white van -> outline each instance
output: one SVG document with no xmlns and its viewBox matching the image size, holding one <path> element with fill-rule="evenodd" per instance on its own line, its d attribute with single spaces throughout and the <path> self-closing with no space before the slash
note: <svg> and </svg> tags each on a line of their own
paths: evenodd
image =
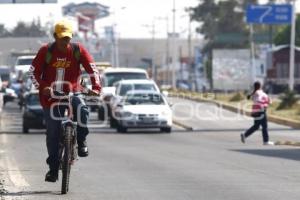
<svg viewBox="0 0 300 200">
<path fill-rule="evenodd" d="M 30 55 L 26 56 L 18 56 L 16 60 L 14 68 L 15 72 L 19 72 L 20 71 L 24 73 L 28 72 L 30 67 L 32 64 L 32 62 L 35 57 L 35 55 Z"/>
</svg>

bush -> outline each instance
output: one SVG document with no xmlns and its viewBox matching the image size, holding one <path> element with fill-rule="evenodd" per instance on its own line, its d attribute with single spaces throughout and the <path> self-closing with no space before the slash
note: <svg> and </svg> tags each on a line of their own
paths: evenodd
<svg viewBox="0 0 300 200">
<path fill-rule="evenodd" d="M 245 96 L 243 92 L 238 92 L 236 93 L 231 97 L 229 101 L 232 102 L 236 101 L 240 101 L 246 98 L 245 97 Z"/>
<path fill-rule="evenodd" d="M 296 93 L 293 91 L 287 90 L 281 97 L 280 95 L 281 102 L 277 108 L 277 110 L 287 109 L 291 108 L 296 104 L 299 99 L 299 98 L 296 97 Z"/>
</svg>

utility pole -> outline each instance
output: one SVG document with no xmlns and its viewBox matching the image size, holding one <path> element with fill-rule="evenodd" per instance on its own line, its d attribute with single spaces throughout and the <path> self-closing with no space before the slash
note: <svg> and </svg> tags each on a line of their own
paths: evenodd
<svg viewBox="0 0 300 200">
<path fill-rule="evenodd" d="M 193 74 L 192 61 L 192 46 L 191 42 L 192 38 L 191 23 L 191 10 L 189 9 L 185 11 L 189 12 L 188 13 L 188 21 L 189 19 L 188 24 L 188 59 L 189 75 L 189 79 L 191 84 L 195 83 L 194 82 L 194 80 L 193 80 L 195 76 L 193 76 L 194 72 Z"/>
<path fill-rule="evenodd" d="M 291 31 L 290 48 L 290 57 L 289 64 L 290 62 L 289 75 L 289 87 L 290 91 L 293 91 L 294 89 L 294 77 L 295 59 L 295 28 L 296 24 L 295 7 L 295 0 L 293 0 L 292 3 L 292 18 Z"/>
<path fill-rule="evenodd" d="M 113 9 L 115 10 L 111 13 L 114 15 L 114 22 L 113 26 L 114 34 L 113 46 L 114 46 L 113 50 L 114 60 L 114 65 L 115 67 L 119 67 L 119 37 L 120 37 L 119 34 L 117 27 L 118 25 L 118 21 L 119 17 L 118 16 L 120 11 L 124 10 L 125 9 L 127 8 L 124 6 L 123 6 L 119 8 L 117 12 L 117 9 Z"/>
<path fill-rule="evenodd" d="M 173 0 L 173 31 L 172 37 L 173 43 L 172 48 L 173 52 L 172 61 L 172 88 L 175 89 L 176 89 L 176 72 L 177 56 L 177 49 L 176 32 L 176 7 L 175 0 Z"/>
<path fill-rule="evenodd" d="M 254 83 L 256 74 L 256 70 L 255 67 L 256 69 L 255 60 L 255 49 L 254 45 L 253 32 L 253 24 L 250 24 L 250 39 L 251 51 L 250 56 L 251 54 L 251 80 L 252 84 Z"/>
<path fill-rule="evenodd" d="M 151 63 L 151 72 L 152 78 L 155 82 L 156 81 L 156 77 L 155 60 L 155 36 L 156 32 L 155 27 L 155 17 L 152 22 L 152 25 L 151 26 L 147 24 L 142 24 L 142 26 L 147 28 L 151 28 L 150 31 L 150 33 L 152 37 L 152 42 L 151 40 L 152 44 Z"/>
<path fill-rule="evenodd" d="M 165 79 L 167 84 L 168 84 L 169 76 L 170 67 L 169 62 L 170 53 L 169 52 L 169 45 L 170 47 L 169 40 L 169 19 L 167 15 L 166 18 L 166 40 L 167 38 L 166 43 L 166 67 L 167 69 L 165 75 L 166 73 Z"/>
<path fill-rule="evenodd" d="M 152 76 L 153 79 L 156 83 L 156 75 L 155 60 L 156 62 L 155 55 L 155 19 L 153 19 L 152 24 L 152 32 L 151 30 L 152 34 L 152 64 L 151 62 L 152 66 L 151 64 Z"/>
<path fill-rule="evenodd" d="M 164 75 L 163 78 L 163 83 L 165 84 L 169 84 L 169 73 L 170 69 L 169 60 L 170 55 L 169 50 L 170 46 L 169 41 L 169 20 L 168 16 L 164 17 L 158 17 L 155 19 L 161 20 L 165 20 L 166 22 L 166 49 L 165 58 L 163 63 L 166 65 L 166 69 L 164 69 L 163 74 Z"/>
</svg>

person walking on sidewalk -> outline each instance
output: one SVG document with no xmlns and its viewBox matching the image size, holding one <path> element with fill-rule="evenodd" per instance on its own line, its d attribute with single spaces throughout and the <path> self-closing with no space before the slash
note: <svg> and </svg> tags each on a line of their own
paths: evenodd
<svg viewBox="0 0 300 200">
<path fill-rule="evenodd" d="M 271 103 L 270 99 L 266 93 L 262 90 L 262 87 L 260 82 L 256 81 L 254 84 L 254 89 L 252 93 L 253 94 L 248 95 L 248 99 L 252 98 L 253 102 L 251 115 L 254 119 L 254 123 L 246 132 L 241 134 L 241 143 L 245 143 L 247 137 L 248 137 L 252 134 L 262 126 L 262 130 L 263 142 L 264 145 L 274 145 L 274 142 L 270 141 L 269 140 L 268 127 L 267 122 L 268 124 L 267 115 L 267 108 L 270 103 Z"/>
</svg>

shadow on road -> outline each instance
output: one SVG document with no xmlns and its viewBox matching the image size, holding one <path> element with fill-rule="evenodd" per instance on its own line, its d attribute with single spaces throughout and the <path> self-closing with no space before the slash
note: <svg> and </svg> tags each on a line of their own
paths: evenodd
<svg viewBox="0 0 300 200">
<path fill-rule="evenodd" d="M 5 196 L 8 197 L 23 196 L 41 195 L 42 194 L 53 194 L 51 195 L 55 194 L 53 195 L 58 194 L 60 194 L 60 192 L 48 191 L 22 191 L 18 192 L 5 192 L 2 194 L 1 195 L 5 197 Z"/>
<path fill-rule="evenodd" d="M 219 129 L 211 128 L 209 129 L 194 129 L 190 132 L 238 132 L 240 133 L 245 131 L 245 128 L 241 128 L 223 129 L 225 128 Z M 274 132 L 291 131 L 299 131 L 300 129 L 286 128 L 270 128 L 267 130 Z"/>
<path fill-rule="evenodd" d="M 244 153 L 257 155 L 262 156 L 274 157 L 286 159 L 298 161 L 300 161 L 300 150 L 299 148 L 295 149 L 297 148 L 293 149 L 246 149 L 230 150 L 232 151 Z"/>
</svg>

